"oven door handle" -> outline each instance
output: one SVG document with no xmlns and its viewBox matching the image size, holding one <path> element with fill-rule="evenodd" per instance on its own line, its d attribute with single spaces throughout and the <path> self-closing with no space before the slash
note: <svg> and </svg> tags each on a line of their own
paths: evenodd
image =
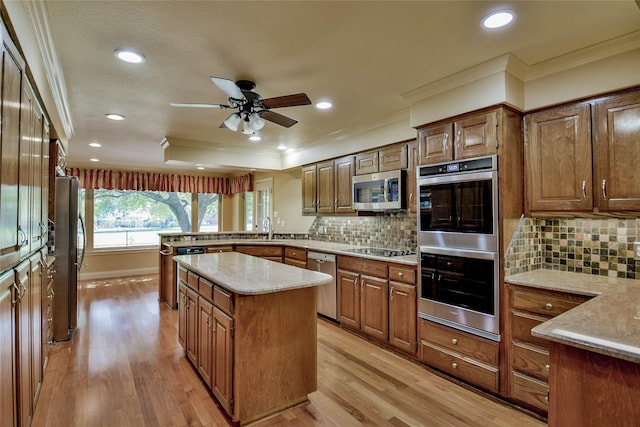
<svg viewBox="0 0 640 427">
<path fill-rule="evenodd" d="M 427 246 L 419 246 L 419 250 L 420 254 L 427 254 L 444 255 L 469 258 L 489 260 L 497 260 L 499 255 L 497 252 L 484 251 L 480 251 L 464 249 L 452 249 L 443 247 Z"/>
</svg>

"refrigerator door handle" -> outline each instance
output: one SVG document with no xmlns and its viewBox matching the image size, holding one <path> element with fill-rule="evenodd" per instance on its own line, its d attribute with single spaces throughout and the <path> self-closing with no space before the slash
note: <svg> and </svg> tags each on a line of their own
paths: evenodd
<svg viewBox="0 0 640 427">
<path fill-rule="evenodd" d="M 81 227 L 82 232 L 83 244 L 80 261 L 77 265 L 77 270 L 79 271 L 80 270 L 84 260 L 86 248 L 86 231 L 83 217 L 79 214 L 78 216 Z"/>
</svg>

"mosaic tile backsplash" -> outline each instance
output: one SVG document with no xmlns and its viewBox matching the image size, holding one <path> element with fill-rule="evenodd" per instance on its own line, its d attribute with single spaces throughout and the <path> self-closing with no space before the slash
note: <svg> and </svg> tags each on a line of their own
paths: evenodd
<svg viewBox="0 0 640 427">
<path fill-rule="evenodd" d="M 640 279 L 640 260 L 633 260 L 633 243 L 640 240 L 640 218 L 632 219 L 541 219 L 523 218 L 514 234 L 510 247 L 505 256 L 505 274 L 509 275 L 530 271 L 541 268 L 622 278 Z"/>
<path fill-rule="evenodd" d="M 417 245 L 417 226 L 416 217 L 409 216 L 405 213 L 395 213 L 378 216 L 351 217 L 317 217 L 309 230 L 309 238 L 315 240 L 349 244 L 357 246 L 416 251 Z"/>
</svg>

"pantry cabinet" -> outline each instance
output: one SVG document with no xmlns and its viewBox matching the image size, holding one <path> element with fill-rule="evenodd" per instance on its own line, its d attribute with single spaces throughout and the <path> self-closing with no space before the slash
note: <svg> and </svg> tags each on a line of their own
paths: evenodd
<svg viewBox="0 0 640 427">
<path fill-rule="evenodd" d="M 623 216 L 637 216 L 640 211 L 640 170 L 637 166 L 640 161 L 640 152 L 638 141 L 640 134 L 640 91 L 633 91 L 560 106 L 525 116 L 525 138 L 526 214 L 534 216 L 553 216 L 560 212 L 569 213 L 576 216 L 591 216 L 601 214 Z"/>
</svg>

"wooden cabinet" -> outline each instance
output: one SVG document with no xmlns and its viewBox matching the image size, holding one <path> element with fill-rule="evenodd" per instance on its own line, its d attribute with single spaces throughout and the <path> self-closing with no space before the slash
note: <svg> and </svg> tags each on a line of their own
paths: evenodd
<svg viewBox="0 0 640 427">
<path fill-rule="evenodd" d="M 2 59 L 1 80 L 2 84 L 1 103 L 0 135 L 1 165 L 0 170 L 2 186 L 0 193 L 0 269 L 3 271 L 14 266 L 19 261 L 19 249 L 26 241 L 26 231 L 19 227 L 19 187 L 20 177 L 19 172 L 20 150 L 20 121 L 24 72 L 25 64 L 11 41 L 5 28 L 1 25 L 2 47 Z"/>
<path fill-rule="evenodd" d="M 387 278 L 374 277 L 363 274 L 360 276 L 361 284 L 361 298 L 360 305 L 361 325 L 360 327 L 362 332 L 380 341 L 388 341 L 388 329 L 389 317 L 388 310 L 389 304 L 388 300 L 389 294 L 389 286 Z"/>
<path fill-rule="evenodd" d="M 44 275 L 43 280 L 42 305 L 42 314 L 41 318 L 42 330 L 43 370 L 43 374 L 47 365 L 50 345 L 53 341 L 53 330 L 52 326 L 53 318 L 53 306 L 54 290 L 55 270 L 54 263 L 52 258 L 47 259 L 47 251 L 44 247 L 41 253 L 42 257 Z"/>
<path fill-rule="evenodd" d="M 338 270 L 337 275 L 338 309 L 338 320 L 342 326 L 357 330 L 360 330 L 360 295 L 361 291 L 360 280 L 360 274 L 348 271 Z"/>
<path fill-rule="evenodd" d="M 232 317 L 224 312 L 218 307 L 214 307 L 213 312 L 214 331 L 212 355 L 213 357 L 212 365 L 211 390 L 227 413 L 233 414 L 233 405 L 232 401 L 233 395 L 233 321 Z"/>
<path fill-rule="evenodd" d="M 214 329 L 213 308 L 213 304 L 207 301 L 202 296 L 198 298 L 197 310 L 198 312 L 197 342 L 198 340 L 197 349 L 198 354 L 197 361 L 197 369 L 206 384 L 211 387 L 211 378 L 213 364 L 214 336 L 213 327 Z"/>
<path fill-rule="evenodd" d="M 307 259 L 307 250 L 303 248 L 284 247 L 284 264 L 295 266 L 301 268 L 306 269 Z"/>
<path fill-rule="evenodd" d="M 533 215 L 561 212 L 571 212 L 578 216 L 602 213 L 624 215 L 636 215 L 640 210 L 640 175 L 637 165 L 640 160 L 640 151 L 637 146 L 640 133 L 640 92 L 635 91 L 557 107 L 525 116 L 526 212 Z"/>
<path fill-rule="evenodd" d="M 162 245 L 159 252 L 160 262 L 160 274 L 159 301 L 165 301 L 169 308 L 176 309 L 177 303 L 178 304 L 176 286 L 177 282 L 176 271 L 176 264 L 173 260 L 173 248 L 168 245 Z"/>
<path fill-rule="evenodd" d="M 233 250 L 233 246 L 229 245 L 224 245 L 220 246 L 210 246 L 206 247 L 206 253 L 215 253 L 228 252 L 232 252 Z"/>
<path fill-rule="evenodd" d="M 548 409 L 548 377 L 550 369 L 549 354 L 549 341 L 531 335 L 531 329 L 553 317 L 575 307 L 588 299 L 587 297 L 558 292 L 554 292 L 519 286 L 509 285 L 509 312 L 507 337 L 510 337 L 508 354 L 509 378 L 509 390 L 508 397 L 527 407 L 540 413 L 545 413 Z"/>
<path fill-rule="evenodd" d="M 30 306 L 31 293 L 29 277 L 31 269 L 29 260 L 27 259 L 17 266 L 15 270 L 15 276 L 16 284 L 19 290 L 15 303 L 15 323 L 14 330 L 15 338 L 17 401 L 17 407 L 18 425 L 23 427 L 30 425 L 32 415 L 31 374 L 31 334 L 30 321 L 31 317 Z"/>
<path fill-rule="evenodd" d="M 302 187 L 303 213 L 319 213 L 323 214 L 340 213 L 353 213 L 351 179 L 354 174 L 354 156 L 346 156 L 341 158 L 302 167 Z"/>
<path fill-rule="evenodd" d="M 187 286 L 185 303 L 186 307 L 186 328 L 185 349 L 187 356 L 192 363 L 197 364 L 197 360 L 198 342 L 197 338 L 198 332 L 198 292 Z"/>
<path fill-rule="evenodd" d="M 5 427 L 14 427 L 17 421 L 16 406 L 17 401 L 15 367 L 15 350 L 14 333 L 13 328 L 15 324 L 15 314 L 13 301 L 18 299 L 19 292 L 15 282 L 15 278 L 13 270 L 9 270 L 0 275 L 0 390 L 0 426 Z"/>
<path fill-rule="evenodd" d="M 388 171 L 399 169 L 406 169 L 408 166 L 407 147 L 407 143 L 399 143 L 378 150 L 355 154 L 355 174 L 360 175 Z"/>
<path fill-rule="evenodd" d="M 417 168 L 419 164 L 419 158 L 418 141 L 412 141 L 407 145 L 408 156 L 406 190 L 406 201 L 407 213 L 414 216 L 417 212 L 418 199 L 417 186 Z"/>
<path fill-rule="evenodd" d="M 594 181 L 595 207 L 601 211 L 640 211 L 640 91 L 604 99 L 595 103 L 594 165 Z"/>
<path fill-rule="evenodd" d="M 235 251 L 245 254 L 255 256 L 277 262 L 283 262 L 283 246 L 261 245 L 255 246 L 235 245 Z"/>
<path fill-rule="evenodd" d="M 389 343 L 396 348 L 413 355 L 417 354 L 417 302 L 416 279 L 416 268 L 402 265 L 389 264 Z"/>
<path fill-rule="evenodd" d="M 420 319 L 420 359 L 426 363 L 465 381 L 495 393 L 499 392 L 499 343 L 495 342 L 425 320 Z"/>
<path fill-rule="evenodd" d="M 420 165 L 439 163 L 457 159 L 462 159 L 485 156 L 496 153 L 500 143 L 501 128 L 503 108 L 495 108 L 488 111 L 482 111 L 465 115 L 453 121 L 431 125 L 418 129 L 418 143 L 419 161 Z"/>
<path fill-rule="evenodd" d="M 43 376 L 42 363 L 42 305 L 43 283 L 43 275 L 46 270 L 43 264 L 40 251 L 29 257 L 30 265 L 30 272 L 29 276 L 30 286 L 30 298 L 29 302 L 30 318 L 30 347 L 31 359 L 30 363 L 31 377 L 31 402 L 34 409 L 37 402 L 41 388 Z"/>
</svg>

